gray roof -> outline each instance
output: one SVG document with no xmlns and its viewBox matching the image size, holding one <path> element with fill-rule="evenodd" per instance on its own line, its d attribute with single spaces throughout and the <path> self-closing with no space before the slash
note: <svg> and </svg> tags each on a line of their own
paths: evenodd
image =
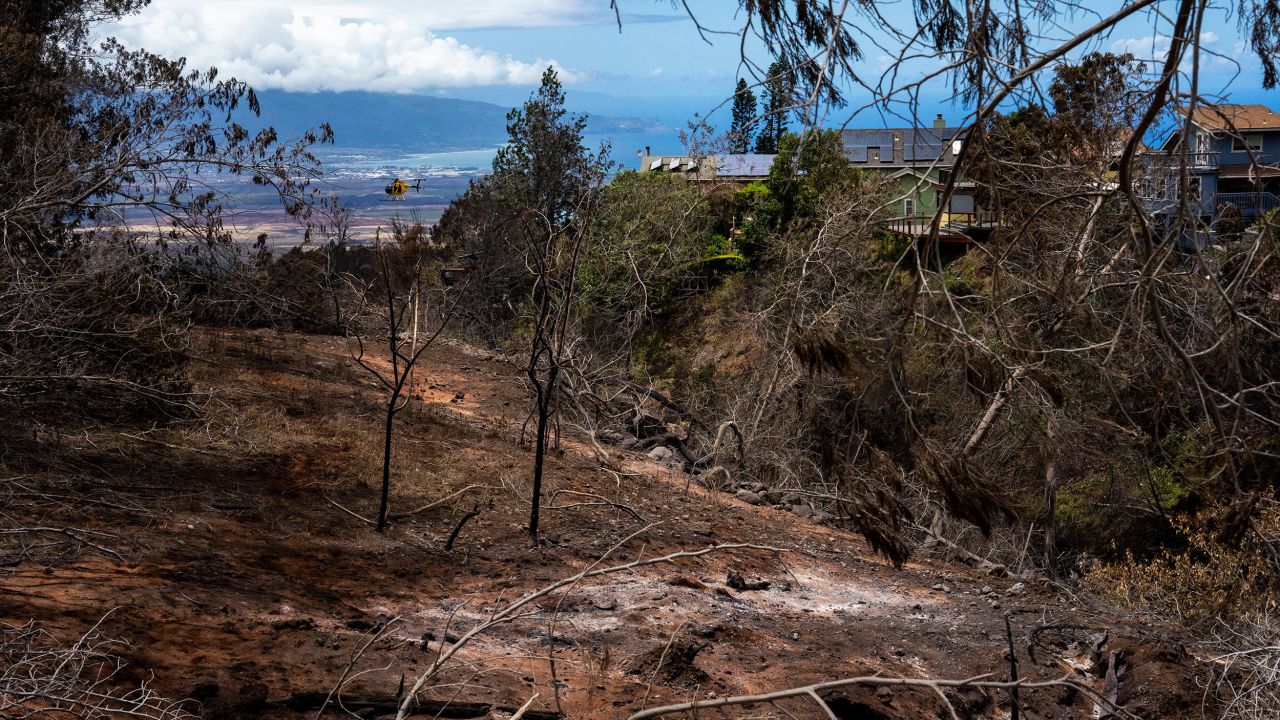
<svg viewBox="0 0 1280 720">
<path fill-rule="evenodd" d="M 854 163 L 863 164 L 869 163 L 868 148 L 878 149 L 879 166 L 900 167 L 931 164 L 940 159 L 940 165 L 946 166 L 955 162 L 951 150 L 951 141 L 964 138 L 965 128 L 921 128 L 860 129 L 845 129 L 840 132 L 845 155 Z"/>
<path fill-rule="evenodd" d="M 775 155 L 771 154 L 731 154 L 717 157 L 717 177 L 768 177 Z"/>
</svg>

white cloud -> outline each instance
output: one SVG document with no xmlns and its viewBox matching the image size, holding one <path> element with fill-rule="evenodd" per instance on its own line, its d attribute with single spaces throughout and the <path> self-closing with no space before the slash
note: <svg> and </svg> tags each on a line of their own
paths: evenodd
<svg viewBox="0 0 1280 720">
<path fill-rule="evenodd" d="M 664 76 L 664 68 L 660 67 L 655 67 L 648 72 L 649 77 L 658 78 Z"/>
<path fill-rule="evenodd" d="M 1171 37 L 1163 34 L 1158 33 L 1150 36 L 1117 39 L 1110 44 L 1111 52 L 1119 54 L 1129 53 L 1139 60 L 1160 63 L 1166 59 L 1171 45 Z M 1202 32 L 1200 36 L 1201 45 L 1210 45 L 1217 42 L 1219 38 L 1215 32 Z"/>
<path fill-rule="evenodd" d="M 322 0 L 304 3 L 279 0 L 156 0 L 142 12 L 104 30 L 129 46 L 145 48 L 168 58 L 186 57 L 193 68 L 217 67 L 223 76 L 234 76 L 257 87 L 304 91 L 327 90 L 362 90 L 408 92 L 430 89 L 509 84 L 534 85 L 547 65 L 556 65 L 565 83 L 577 82 L 581 74 L 559 67 L 553 59 L 540 58 L 524 60 L 464 44 L 438 30 L 512 25 L 537 26 L 573 24 L 588 21 L 594 12 L 583 0 L 473 0 L 469 2 L 391 2 L 361 3 Z"/>
</svg>

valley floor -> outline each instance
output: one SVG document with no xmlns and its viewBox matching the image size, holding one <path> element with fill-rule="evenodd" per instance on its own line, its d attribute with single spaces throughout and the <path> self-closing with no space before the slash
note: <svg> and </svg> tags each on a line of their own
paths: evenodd
<svg viewBox="0 0 1280 720">
<path fill-rule="evenodd" d="M 129 673 L 170 696 L 196 698 L 205 717 L 310 717 L 350 664 L 354 676 L 341 693 L 363 717 L 382 717 L 403 681 L 409 684 L 440 648 L 506 603 L 599 561 L 610 564 L 716 545 L 747 543 L 784 550 L 732 549 L 588 580 L 536 602 L 537 615 L 494 628 L 463 649 L 425 698 L 441 701 L 415 717 L 506 717 L 537 692 L 531 709 L 576 718 L 621 718 L 647 707 L 692 699 L 762 692 L 854 675 L 950 678 L 1009 677 L 1005 616 L 1010 618 L 1020 674 L 1037 679 L 1073 678 L 1105 693 L 1107 664 L 1114 666 L 1116 701 L 1135 717 L 1200 717 L 1202 663 L 1187 654 L 1172 627 L 1103 610 L 1034 579 L 989 576 L 967 566 L 923 558 L 899 570 L 871 555 L 857 535 L 766 507 L 753 507 L 637 453 L 612 450 L 603 466 L 589 446 L 568 435 L 548 466 L 542 547 L 531 550 L 525 535 L 531 450 L 519 442 L 527 401 L 516 366 L 452 341 L 432 349 L 418 374 L 419 401 L 399 416 L 391 511 L 408 514 L 380 536 L 362 519 L 376 512 L 381 432 L 378 387 L 349 358 L 342 339 L 267 332 L 201 330 L 197 389 L 213 391 L 203 425 L 78 434 L 37 430 L 5 464 L 8 516 L 24 525 L 85 530 L 120 558 L 84 546 L 51 554 L 32 547 L 0 571 L 0 619 L 17 625 L 32 619 L 68 643 L 100 621 L 103 635 L 125 639 Z M 944 706 L 928 690 L 851 687 L 831 703 L 844 718 L 944 717 Z M 1021 692 L 1022 718 L 1096 718 L 1095 702 L 1065 688 Z M 701 717 L 828 717 L 812 700 L 793 700 L 705 713 Z M 962 717 L 1009 718 L 1009 696 L 970 689 L 948 694 Z M 764 590 L 732 589 L 729 574 L 770 583 Z M 445 541 L 466 513 L 479 510 L 446 552 Z M 380 628 L 385 630 L 352 665 L 353 656 Z M 603 496 L 626 511 L 574 492 Z"/>
</svg>

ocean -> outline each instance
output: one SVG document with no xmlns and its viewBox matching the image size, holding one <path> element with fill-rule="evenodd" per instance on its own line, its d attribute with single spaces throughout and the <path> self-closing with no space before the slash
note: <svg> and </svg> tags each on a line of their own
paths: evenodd
<svg viewBox="0 0 1280 720">
<path fill-rule="evenodd" d="M 322 146 L 312 150 L 320 160 L 323 177 L 312 184 L 320 198 L 336 198 L 352 211 L 352 238 L 356 243 L 372 242 L 380 228 L 385 229 L 395 217 L 430 225 L 436 222 L 452 200 L 464 193 L 470 181 L 490 171 L 498 146 L 462 150 L 413 152 L 401 149 Z M 252 184 L 247 177 L 215 175 L 200 180 L 221 193 L 224 199 L 224 221 L 239 242 L 251 243 L 265 232 L 269 246 L 281 252 L 306 241 L 306 226 L 285 214 L 281 201 L 271 188 Z M 612 159 L 622 168 L 637 167 L 636 149 L 649 145 L 657 152 L 680 152 L 677 137 L 636 133 L 611 137 L 596 135 L 584 136 L 585 147 L 595 150 L 603 142 L 613 140 Z M 129 213 L 128 220 L 135 229 L 146 230 L 149 225 L 163 231 L 169 220 L 138 209 Z M 421 181 L 419 190 L 410 190 L 401 199 L 390 199 L 384 188 L 396 179 Z"/>
</svg>

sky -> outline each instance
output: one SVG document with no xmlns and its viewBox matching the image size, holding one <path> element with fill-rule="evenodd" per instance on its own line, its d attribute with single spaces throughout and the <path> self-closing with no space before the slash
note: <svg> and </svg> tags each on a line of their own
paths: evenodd
<svg viewBox="0 0 1280 720">
<path fill-rule="evenodd" d="M 704 42 L 678 0 L 619 0 L 622 29 L 606 0 L 154 0 L 139 14 L 102 29 L 104 33 L 168 57 L 186 57 L 194 67 L 213 66 L 256 87 L 307 92 L 357 90 L 435 94 L 515 105 L 527 96 L 548 64 L 555 66 L 581 109 L 610 114 L 668 118 L 713 110 L 730 96 L 737 77 L 750 74 L 741 66 L 738 37 L 713 34 Z M 1242 33 L 1228 10 L 1211 10 L 1201 42 L 1211 54 L 1204 63 L 1202 84 L 1208 93 L 1241 102 L 1264 102 L 1280 109 L 1280 93 L 1261 90 L 1258 61 L 1245 50 Z M 1090 49 L 1132 52 L 1140 58 L 1159 60 L 1168 45 L 1168 21 L 1158 15 L 1142 12 Z M 690 0 L 699 20 L 710 29 L 731 29 L 740 24 L 738 0 Z M 967 109 L 950 99 L 946 83 L 934 82 L 923 90 L 921 107 L 959 121 Z M 859 72 L 875 77 L 889 64 L 889 55 L 875 45 L 885 38 L 866 37 Z M 914 30 L 909 0 L 878 1 L 877 9 L 906 29 Z M 1051 32 L 1061 35 L 1095 21 L 1089 10 L 1061 18 Z M 870 126 L 896 121 L 874 110 L 863 110 L 852 123 Z M 769 61 L 760 42 L 746 43 L 747 56 L 764 66 Z M 842 122 L 870 96 L 854 88 Z M 1098 13 L 1114 12 L 1115 0 L 1084 0 Z M 927 72 L 932 64 L 922 60 L 908 65 L 907 74 Z"/>
</svg>

